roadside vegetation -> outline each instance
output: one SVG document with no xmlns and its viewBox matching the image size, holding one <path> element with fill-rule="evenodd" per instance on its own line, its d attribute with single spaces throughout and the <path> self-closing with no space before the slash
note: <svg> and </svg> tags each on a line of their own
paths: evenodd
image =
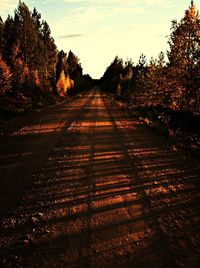
<svg viewBox="0 0 200 268">
<path fill-rule="evenodd" d="M 175 140 L 177 145 L 187 150 L 189 149 L 198 156 L 200 155 L 200 59 L 200 17 L 196 7 L 192 0 L 189 7 L 185 12 L 183 18 L 179 21 L 173 20 L 171 24 L 171 33 L 169 39 L 169 48 L 166 60 L 164 52 L 160 52 L 157 59 L 151 58 L 148 62 L 145 55 L 141 54 L 138 64 L 134 64 L 131 59 L 124 63 L 122 59 L 117 56 L 106 70 L 101 80 L 101 86 L 105 90 L 114 94 L 117 100 L 122 101 L 124 105 L 132 114 L 137 115 L 145 122 L 161 134 L 171 137 Z"/>
<path fill-rule="evenodd" d="M 70 50 L 67 54 L 63 51 L 58 51 L 49 26 L 47 22 L 41 19 L 41 14 L 35 9 L 31 12 L 25 3 L 20 1 L 14 13 L 14 17 L 9 15 L 4 22 L 0 15 L 0 123 L 11 117 L 22 114 L 27 111 L 34 110 L 61 101 L 65 96 L 78 92 L 91 82 L 90 75 L 84 75 L 79 58 Z"/>
</svg>

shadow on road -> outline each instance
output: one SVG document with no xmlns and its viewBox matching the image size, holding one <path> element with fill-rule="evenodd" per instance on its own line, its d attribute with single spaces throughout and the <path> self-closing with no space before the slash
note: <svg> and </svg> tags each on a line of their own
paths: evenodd
<svg viewBox="0 0 200 268">
<path fill-rule="evenodd" d="M 14 263 L 19 266 L 26 267 L 189 267 L 198 267 L 200 253 L 199 240 L 199 180 L 200 168 L 195 164 L 189 163 L 178 152 L 174 152 L 162 139 L 112 106 L 108 106 L 108 102 L 103 94 L 97 93 L 83 109 L 78 118 L 71 123 L 66 132 L 49 156 L 48 161 L 34 174 L 34 183 L 23 197 L 17 210 L 3 219 L 2 224 L 3 230 L 1 256 L 5 267 Z"/>
<path fill-rule="evenodd" d="M 90 102 L 93 97 L 93 93 L 86 93 L 84 99 L 72 102 L 70 105 L 68 103 L 61 106 L 56 106 L 45 110 L 40 113 L 31 115 L 20 120 L 19 124 L 15 122 L 7 126 L 1 127 L 0 146 L 0 178 L 1 176 L 0 185 L 0 215 L 6 214 L 9 209 L 15 207 L 17 201 L 23 193 L 28 185 L 32 182 L 31 176 L 46 160 L 50 152 L 60 138 L 63 132 L 63 128 L 67 129 L 76 117 L 78 117 L 81 112 L 81 108 L 89 102 Z"/>
</svg>

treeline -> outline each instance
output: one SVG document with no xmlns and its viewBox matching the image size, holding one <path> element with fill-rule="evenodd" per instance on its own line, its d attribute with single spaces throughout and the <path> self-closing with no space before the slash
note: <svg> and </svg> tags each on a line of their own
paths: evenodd
<svg viewBox="0 0 200 268">
<path fill-rule="evenodd" d="M 165 60 L 165 56 L 163 52 L 159 54 L 158 59 L 151 58 L 148 63 L 146 56 L 142 54 L 139 59 L 139 61 L 135 66 L 131 60 L 124 63 L 122 59 L 117 56 L 106 70 L 101 80 L 102 87 L 107 90 L 115 93 L 117 97 L 122 99 L 127 102 L 133 107 L 159 107 L 179 111 L 189 111 L 199 113 L 200 111 L 200 17 L 196 9 L 195 4 L 191 0 L 191 4 L 185 12 L 184 16 L 179 22 L 175 20 L 172 21 L 171 32 L 168 43 L 169 43 L 169 51 L 167 51 L 168 60 Z"/>
<path fill-rule="evenodd" d="M 4 22 L 0 16 L 0 98 L 7 96 L 17 96 L 18 99 L 23 100 L 30 106 L 34 103 L 36 106 L 40 104 L 36 96 L 40 97 L 43 96 L 42 100 L 45 101 L 50 96 L 54 96 L 58 95 L 63 96 L 70 92 L 80 90 L 88 82 L 92 79 L 87 75 L 83 75 L 82 68 L 78 57 L 71 51 L 67 54 L 63 51 L 58 51 L 49 26 L 47 22 L 41 19 L 41 14 L 35 9 L 31 12 L 25 3 L 20 1 L 18 6 L 14 13 L 14 17 L 9 15 Z M 4 106 L 2 102 L 0 106 Z"/>
<path fill-rule="evenodd" d="M 102 87 L 109 92 L 113 92 L 117 99 L 121 100 L 127 109 L 133 114 L 138 116 L 158 133 L 173 138 L 173 142 L 180 147 L 184 148 L 187 152 L 192 150 L 193 154 L 200 157 L 200 62 L 200 16 L 192 0 L 191 4 L 180 21 L 172 20 L 171 33 L 169 39 L 169 49 L 167 52 L 167 61 L 163 52 L 160 53 L 157 59 L 151 58 L 149 62 L 144 54 L 141 54 L 138 64 L 134 64 L 130 59 L 125 63 L 117 56 L 106 70 L 100 82 Z"/>
</svg>

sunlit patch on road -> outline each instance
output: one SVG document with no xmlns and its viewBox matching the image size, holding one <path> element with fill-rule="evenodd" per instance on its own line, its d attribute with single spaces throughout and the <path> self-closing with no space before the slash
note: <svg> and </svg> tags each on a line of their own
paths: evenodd
<svg viewBox="0 0 200 268">
<path fill-rule="evenodd" d="M 54 147 L 47 160 L 34 175 L 34 183 L 24 196 L 20 206 L 13 217 L 4 219 L 4 236 L 1 241 L 9 248 L 6 261 L 11 263 L 15 261 L 23 267 L 37 258 L 43 268 L 44 265 L 62 267 L 176 267 L 177 263 L 183 265 L 191 262 L 196 263 L 200 255 L 195 248 L 199 243 L 198 234 L 199 206 L 197 201 L 200 197 L 196 187 L 199 180 L 199 166 L 190 166 L 178 152 L 172 152 L 164 140 L 158 140 L 157 136 L 140 124 L 131 121 L 127 116 L 111 104 L 108 109 L 107 98 L 97 90 L 97 94 L 89 96 L 89 100 L 75 119 L 64 131 L 59 141 Z M 187 261 L 182 258 L 187 255 Z"/>
</svg>

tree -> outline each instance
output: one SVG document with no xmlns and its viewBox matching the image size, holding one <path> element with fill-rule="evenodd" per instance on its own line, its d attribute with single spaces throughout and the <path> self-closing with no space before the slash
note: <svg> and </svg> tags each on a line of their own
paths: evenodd
<svg viewBox="0 0 200 268">
<path fill-rule="evenodd" d="M 63 70 L 60 75 L 60 77 L 57 83 L 57 92 L 58 92 L 60 96 L 62 96 L 66 95 L 68 89 L 69 89 L 73 88 L 74 84 L 73 80 L 70 79 L 69 75 L 66 76 Z"/>
<path fill-rule="evenodd" d="M 159 81 L 158 72 L 158 62 L 156 59 L 152 58 L 151 57 L 150 62 L 147 71 L 148 73 L 146 91 L 147 89 L 147 101 L 149 105 L 157 105 L 158 101 L 158 79 Z"/>
<path fill-rule="evenodd" d="M 58 58 L 56 66 L 56 83 L 59 79 L 60 77 L 60 75 L 62 72 L 63 71 L 64 71 L 66 75 L 68 72 L 67 65 L 68 67 L 67 62 L 67 54 L 62 50 L 58 52 Z"/>
<path fill-rule="evenodd" d="M 59 80 L 61 85 L 64 80 L 64 91 L 69 88 L 73 88 L 75 82 L 76 87 L 81 86 L 87 80 L 83 76 L 82 68 L 78 57 L 70 50 L 68 57 L 64 51 L 58 52 L 54 40 L 51 35 L 51 31 L 47 22 L 41 19 L 41 14 L 34 8 L 32 12 L 31 12 L 26 4 L 21 1 L 20 0 L 18 6 L 15 10 L 14 17 L 8 16 L 4 23 L 0 16 L 0 51 L 2 57 L 12 73 L 12 84 L 13 90 L 20 90 L 24 91 L 23 93 L 28 90 L 31 91 L 36 89 L 48 93 L 50 92 L 57 93 L 56 85 Z M 64 77 L 62 73 L 62 72 L 64 72 Z"/>
<path fill-rule="evenodd" d="M 148 87 L 147 89 L 148 75 L 147 59 L 146 56 L 143 54 L 141 54 L 139 58 L 139 60 L 138 64 L 135 69 L 135 75 L 134 80 L 135 90 L 137 101 L 137 105 L 144 105 L 145 101 L 146 99 L 147 101 L 147 95 Z"/>
<path fill-rule="evenodd" d="M 12 60 L 12 68 L 13 76 L 12 83 L 13 89 L 18 90 L 20 90 L 30 85 L 30 72 L 28 67 L 27 64 L 25 64 L 22 57 L 21 58 L 22 52 L 21 54 L 20 44 L 18 40 L 17 44 L 15 44 L 13 45 L 11 54 Z"/>
<path fill-rule="evenodd" d="M 199 93 L 199 88 L 195 84 L 198 74 L 198 68 L 200 45 L 200 18 L 197 11 L 193 1 L 191 1 L 191 5 L 185 12 L 184 16 L 180 22 L 172 21 L 171 33 L 169 42 L 170 48 L 168 52 L 169 63 L 170 79 L 170 87 L 172 99 L 175 108 L 180 109 L 194 109 L 197 104 L 197 96 Z"/>
<path fill-rule="evenodd" d="M 116 92 L 117 88 L 121 87 L 122 86 L 118 84 L 120 83 L 122 79 L 122 75 L 124 72 L 124 67 L 123 60 L 117 56 L 116 56 L 113 61 L 107 68 L 101 80 L 102 85 L 103 83 L 104 88 L 111 92 Z"/>
<path fill-rule="evenodd" d="M 133 89 L 133 85 L 132 81 L 134 73 L 133 70 L 133 64 L 131 60 L 128 60 L 125 64 L 123 72 L 123 93 L 122 95 L 123 99 L 128 101 L 130 97 L 132 89 Z"/>
<path fill-rule="evenodd" d="M 35 7 L 34 8 L 32 14 L 32 19 L 36 29 L 39 35 L 41 32 L 41 24 L 42 26 L 41 21 L 41 14 L 37 11 Z"/>
<path fill-rule="evenodd" d="M 35 41 L 34 56 L 32 60 L 33 69 L 32 72 L 36 74 L 36 72 L 38 77 L 41 76 L 42 73 L 45 72 L 46 60 L 46 58 L 44 58 L 45 52 L 45 47 L 43 43 L 41 31 L 42 31 L 42 28 L 41 15 L 34 7 L 32 14 L 32 20 L 34 25 L 35 31 Z"/>
<path fill-rule="evenodd" d="M 82 77 L 83 79 L 83 71 L 80 62 L 79 58 L 70 50 L 67 57 L 67 67 L 68 73 L 70 78 L 74 80 L 74 87 L 76 88 L 81 86 L 83 82 Z"/>
<path fill-rule="evenodd" d="M 20 1 L 18 7 L 15 11 L 14 21 L 17 39 L 20 43 L 20 46 L 22 54 L 22 58 L 25 64 L 31 69 L 33 68 L 33 60 L 35 55 L 36 39 L 36 32 L 31 13 L 26 4 Z"/>
<path fill-rule="evenodd" d="M 13 19 L 9 14 L 8 16 L 4 23 L 3 40 L 4 41 L 3 44 L 2 55 L 6 62 L 10 67 L 11 64 L 11 60 L 12 62 L 11 56 L 12 48 L 15 42 L 16 44 L 17 40 L 15 27 L 15 24 Z"/>
<path fill-rule="evenodd" d="M 43 44 L 44 46 L 44 51 L 43 55 L 46 65 L 45 63 L 45 68 L 43 71 L 43 85 L 45 90 L 47 91 L 52 90 L 56 83 L 56 72 L 57 54 L 57 50 L 54 40 L 51 36 L 51 31 L 49 26 L 47 22 L 45 21 L 43 21 L 41 31 Z"/>
</svg>

